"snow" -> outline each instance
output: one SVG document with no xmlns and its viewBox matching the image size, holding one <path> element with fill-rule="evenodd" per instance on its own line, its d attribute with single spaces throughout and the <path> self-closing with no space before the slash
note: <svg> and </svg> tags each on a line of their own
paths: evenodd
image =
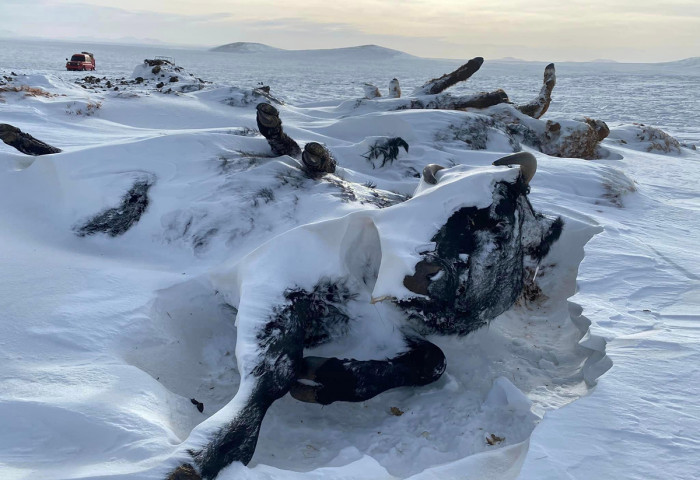
<svg viewBox="0 0 700 480">
<path fill-rule="evenodd" d="M 601 221 L 607 216 L 605 234 L 598 235 L 589 243 L 579 276 L 579 292 L 571 299 L 584 306 L 589 317 L 597 319 L 596 331 L 613 340 L 607 344 L 607 353 L 615 363 L 591 395 L 560 410 L 549 412 L 533 434 L 530 453 L 519 478 L 664 478 L 693 479 L 700 470 L 700 446 L 692 434 L 700 418 L 700 408 L 695 400 L 700 377 L 697 367 L 700 351 L 697 334 L 698 307 L 700 302 L 700 258 L 696 246 L 699 223 L 697 194 L 698 158 L 686 150 L 678 157 L 614 149 L 625 157 L 620 161 L 600 161 L 623 169 L 636 183 L 637 193 L 625 196 L 624 207 L 611 214 L 595 211 L 590 213 Z"/>
<path fill-rule="evenodd" d="M 270 158 L 266 140 L 254 134 L 256 96 L 249 85 L 199 83 L 200 72 L 187 68 L 167 95 L 137 62 L 113 77 L 143 76 L 148 82 L 121 86 L 119 91 L 77 86 L 73 78 L 34 69 L 19 71 L 13 82 L 38 87 L 58 96 L 26 97 L 19 93 L 2 93 L 1 119 L 64 151 L 59 154 L 31 158 L 0 142 L 0 263 L 2 267 L 0 360 L 0 470 L 4 479 L 163 478 L 238 408 L 238 385 L 245 389 L 251 330 L 291 283 L 310 286 L 321 276 L 345 272 L 356 278 L 375 267 L 378 280 L 349 305 L 357 322 L 346 339 L 316 348 L 316 354 L 366 359 L 387 357 L 399 348 L 397 327 L 402 320 L 390 303 L 370 300 L 407 295 L 402 282 L 445 219 L 462 205 L 487 206 L 494 181 L 514 178 L 517 171 L 489 164 L 512 150 L 505 138 L 490 138 L 484 150 L 474 150 L 444 133 L 478 119 L 477 113 L 438 111 L 388 111 L 398 98 L 355 107 L 361 91 L 332 101 L 278 105 L 286 132 L 301 143 L 322 141 L 338 159 L 338 173 L 318 182 L 304 177 L 290 157 Z M 266 415 L 255 456 L 248 467 L 233 463 L 218 478 L 465 478 L 534 479 L 587 478 L 696 478 L 700 468 L 700 446 L 693 436 L 700 426 L 697 319 L 700 305 L 700 221 L 697 185 L 700 154 L 685 147 L 669 153 L 653 150 L 632 121 L 613 124 L 607 160 L 560 159 L 535 152 L 539 162 L 530 197 L 535 209 L 565 218 L 565 231 L 536 273 L 546 299 L 516 305 L 485 328 L 464 337 L 430 337 L 447 354 L 448 370 L 437 383 L 418 388 L 399 388 L 357 404 L 310 405 L 284 397 Z M 148 209 L 135 226 L 119 237 L 75 235 L 76 227 L 118 202 L 135 181 L 153 178 Z M 383 167 L 362 157 L 376 141 L 401 136 L 411 148 Z M 430 162 L 452 167 L 438 172 L 439 185 L 428 185 L 415 176 Z M 292 82 L 293 98 L 304 98 L 306 85 Z M 689 124 L 682 135 L 697 140 L 700 126 Z M 378 196 L 390 203 L 411 199 L 383 209 L 377 203 Z M 485 441 L 492 433 L 503 440 L 493 446 Z M 199 413 L 190 398 L 205 404 Z M 87 104 L 101 104 L 87 116 Z"/>
</svg>

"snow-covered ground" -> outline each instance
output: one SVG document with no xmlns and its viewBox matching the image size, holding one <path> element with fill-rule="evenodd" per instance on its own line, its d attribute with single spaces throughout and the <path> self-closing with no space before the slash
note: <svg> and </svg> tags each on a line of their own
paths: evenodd
<svg viewBox="0 0 700 480">
<path fill-rule="evenodd" d="M 414 195 L 420 182 L 416 175 L 428 163 L 456 165 L 434 208 L 446 209 L 462 197 L 449 193 L 463 187 L 465 197 L 476 198 L 473 174 L 509 175 L 504 168 L 485 167 L 510 151 L 508 142 L 497 136 L 478 152 L 447 133 L 471 114 L 453 111 L 384 111 L 381 106 L 357 108 L 354 99 L 289 103 L 279 107 L 286 132 L 301 143 L 322 142 L 336 155 L 339 171 L 319 181 L 304 177 L 289 157 L 271 158 L 268 144 L 255 130 L 255 104 L 260 100 L 248 87 L 199 82 L 200 71 L 167 71 L 163 77 L 135 64 L 96 84 L 75 84 L 84 74 L 56 74 L 37 68 L 16 71 L 9 83 L 40 88 L 50 95 L 26 96 L 24 92 L 1 92 L 0 119 L 64 151 L 59 154 L 31 158 L 0 142 L 0 327 L 0 471 L 6 479 L 164 478 L 233 396 L 238 388 L 236 311 L 227 304 L 236 296 L 229 265 L 259 265 L 261 255 L 291 259 L 284 272 L 325 269 L 304 247 L 298 225 L 333 235 L 338 224 Z M 590 161 L 549 157 L 536 151 L 539 167 L 529 195 L 535 209 L 565 218 L 566 230 L 536 274 L 543 295 L 535 301 L 522 301 L 483 329 L 464 337 L 430 337 L 447 354 L 448 370 L 438 382 L 421 388 L 399 388 L 360 403 L 304 404 L 284 396 L 266 415 L 255 456 L 248 467 L 233 463 L 218 478 L 473 478 L 484 479 L 697 478 L 700 468 L 699 356 L 700 278 L 699 152 L 685 147 L 665 153 L 652 149 L 640 127 L 612 123 L 612 135 L 603 142 L 610 159 Z M 393 347 L 384 343 L 400 320 L 389 306 L 361 297 L 352 306 L 359 322 L 346 339 L 321 354 L 361 357 Z M 150 203 L 139 221 L 121 236 L 79 235 L 90 217 L 120 204 L 126 192 L 136 184 L 147 185 Z M 411 147 L 385 166 L 362 157 L 378 139 L 401 136 Z M 419 194 L 382 218 L 424 215 Z M 700 125 L 690 119 L 673 119 L 686 125 L 682 140 L 698 140 Z M 299 99 L 308 94 L 306 83 L 290 82 Z M 193 397 L 205 405 L 201 414 L 190 401 Z"/>
</svg>

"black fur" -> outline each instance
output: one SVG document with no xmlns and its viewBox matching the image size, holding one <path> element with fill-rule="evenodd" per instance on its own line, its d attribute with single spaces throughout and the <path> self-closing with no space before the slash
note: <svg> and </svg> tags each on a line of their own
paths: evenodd
<svg viewBox="0 0 700 480">
<path fill-rule="evenodd" d="M 302 153 L 300 147 L 293 139 L 283 132 L 282 122 L 279 117 L 279 113 L 277 109 L 271 105 L 266 103 L 261 103 L 257 105 L 257 115 L 256 120 L 259 131 L 267 140 L 273 152 L 278 156 L 287 155 L 294 157 L 299 157 Z M 261 123 L 261 115 L 266 115 L 267 117 L 274 118 L 274 125 L 270 126 Z"/>
<path fill-rule="evenodd" d="M 292 315 L 296 312 L 304 312 L 302 317 L 304 332 L 304 346 L 308 348 L 324 343 L 333 338 L 339 338 L 347 333 L 349 326 L 349 317 L 345 311 L 344 307 L 347 302 L 355 298 L 357 294 L 352 293 L 348 287 L 346 281 L 342 279 L 335 281 L 328 278 L 324 278 L 319 281 L 311 292 L 300 289 L 290 289 L 285 292 L 285 297 L 289 303 L 277 311 L 278 316 L 286 317 Z"/>
<path fill-rule="evenodd" d="M 378 159 L 381 155 L 382 161 L 380 168 L 383 167 L 388 163 L 393 163 L 397 158 L 399 154 L 399 148 L 403 148 L 407 153 L 409 150 L 409 146 L 407 142 L 400 137 L 393 137 L 383 141 L 376 141 L 362 157 L 368 160 L 372 165 L 374 169 L 375 167 L 373 160 Z"/>
<path fill-rule="evenodd" d="M 259 361 L 251 371 L 256 380 L 253 392 L 235 418 L 218 432 L 214 439 L 201 451 L 192 453 L 195 463 L 204 478 L 214 478 L 222 468 L 234 461 L 249 462 L 254 453 L 261 423 L 266 411 L 273 402 L 288 392 L 301 401 L 326 404 L 338 401 L 363 401 L 391 388 L 429 384 L 439 378 L 445 370 L 445 356 L 437 346 L 413 334 L 405 337 L 406 351 L 391 359 L 362 361 L 351 359 L 303 357 L 303 348 L 317 345 L 342 335 L 351 327 L 346 305 L 355 297 L 344 279 L 322 278 L 311 291 L 293 287 L 285 292 L 286 304 L 274 308 L 270 319 L 257 333 Z M 523 275 L 526 259 L 540 261 L 561 234 L 563 223 L 561 219 L 551 219 L 535 212 L 527 199 L 529 187 L 521 176 L 514 182 L 497 182 L 494 188 L 492 204 L 485 208 L 465 207 L 454 213 L 432 239 L 436 246 L 434 252 L 426 252 L 416 267 L 416 273 L 405 278 L 404 285 L 421 296 L 399 303 L 418 332 L 464 335 L 482 326 L 512 306 L 523 290 Z"/>
<path fill-rule="evenodd" d="M 292 387 L 291 394 L 298 400 L 325 405 L 338 401 L 358 402 L 369 399 L 387 390 L 403 386 L 417 386 L 429 384 L 437 380 L 445 370 L 446 364 L 445 356 L 439 347 L 423 339 L 417 337 L 405 339 L 409 350 L 393 358 L 384 360 L 364 360 L 312 357 L 305 357 L 301 378 L 311 380 L 312 384 L 298 382 Z"/>
<path fill-rule="evenodd" d="M 527 185 L 520 176 L 515 183 L 500 182 L 495 185 L 492 205 L 485 208 L 465 207 L 455 213 L 431 240 L 436 244 L 436 251 L 424 254 L 424 259 L 417 265 L 416 274 L 405 279 L 404 286 L 424 296 L 398 303 L 412 319 L 415 328 L 425 333 L 452 334 L 464 335 L 485 325 L 489 321 L 510 308 L 522 292 L 523 282 L 524 256 L 529 255 L 538 261 L 545 256 L 553 242 L 559 238 L 563 224 L 561 219 L 552 220 L 533 211 L 526 196 Z M 524 238 L 524 230 L 533 238 Z"/>
<path fill-rule="evenodd" d="M 148 192 L 154 182 L 150 179 L 144 179 L 134 183 L 130 190 L 126 192 L 122 198 L 119 206 L 108 209 L 97 215 L 81 226 L 76 228 L 76 234 L 81 237 L 98 233 L 105 233 L 113 237 L 115 237 L 123 234 L 139 221 L 149 204 Z"/>
<path fill-rule="evenodd" d="M 37 156 L 56 153 L 60 153 L 61 149 L 47 144 L 22 131 L 18 128 L 8 124 L 0 124 L 0 140 L 7 144 L 28 155 Z"/>
<path fill-rule="evenodd" d="M 208 479 L 215 478 L 219 471 L 234 461 L 239 461 L 247 465 L 253 456 L 258 439 L 260 427 L 265 414 L 273 402 L 286 394 L 298 377 L 302 367 L 303 357 L 305 305 L 292 301 L 289 308 L 275 314 L 270 319 L 257 333 L 259 361 L 251 373 L 256 377 L 255 386 L 245 405 L 231 422 L 221 428 L 212 441 L 202 451 L 190 452 L 203 478 Z"/>
</svg>

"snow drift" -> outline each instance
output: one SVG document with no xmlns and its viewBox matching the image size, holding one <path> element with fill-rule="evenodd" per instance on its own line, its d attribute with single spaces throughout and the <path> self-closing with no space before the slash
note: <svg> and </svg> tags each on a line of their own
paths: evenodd
<svg viewBox="0 0 700 480">
<path fill-rule="evenodd" d="M 31 97 L 4 92 L 3 119 L 62 149 L 62 153 L 33 158 L 0 144 L 0 236 L 4 269 L 3 373 L 0 400 L 0 461 L 5 479 L 164 478 L 210 430 L 226 422 L 242 376 L 236 363 L 250 351 L 234 305 L 245 282 L 285 284 L 283 275 L 304 272 L 318 276 L 333 264 L 304 250 L 304 231 L 321 230 L 330 237 L 340 231 L 359 231 L 352 219 L 369 217 L 414 195 L 422 168 L 428 163 L 456 166 L 454 172 L 477 171 L 513 149 L 508 138 L 498 132 L 484 140 L 484 150 L 474 151 L 460 137 L 446 137 L 452 126 L 472 122 L 474 113 L 436 110 L 395 110 L 345 103 L 328 107 L 278 105 L 288 133 L 299 142 L 323 142 L 339 160 L 336 173 L 315 181 L 302 174 L 296 161 L 288 157 L 271 158 L 268 144 L 255 131 L 255 101 L 226 102 L 234 88 L 191 81 L 198 89 L 165 96 L 134 82 L 115 90 L 88 90 L 51 76 L 29 75 L 18 80 L 60 96 Z M 361 403 L 336 403 L 323 408 L 284 397 L 269 409 L 251 465 L 231 464 L 218 478 L 458 478 L 468 471 L 479 477 L 515 478 L 526 459 L 529 439 L 543 415 L 584 396 L 610 366 L 603 338 L 593 334 L 577 296 L 577 275 L 592 238 L 607 228 L 620 231 L 613 213 L 636 201 L 634 183 L 613 165 L 550 157 L 536 152 L 540 163 L 531 194 L 533 207 L 564 218 L 565 230 L 543 263 L 531 272 L 525 294 L 514 307 L 467 337 L 429 337 L 447 354 L 447 371 L 438 382 L 418 388 L 398 388 Z M 363 358 L 390 351 L 398 314 L 383 303 L 369 304 L 370 291 L 354 305 L 360 322 L 341 343 L 317 348 L 317 354 Z M 148 202 L 119 235 L 75 235 L 98 216 L 130 202 L 127 191 L 146 181 Z M 412 255 L 398 257 L 372 288 L 375 294 L 401 296 L 401 281 L 421 237 L 410 232 L 397 239 Z M 376 261 L 376 235 L 362 227 L 359 237 L 338 240 L 340 258 L 353 251 L 351 270 Z M 380 139 L 400 137 L 411 146 L 389 164 L 370 163 L 363 155 Z M 455 180 L 438 200 L 420 208 L 450 211 L 457 195 L 478 195 L 479 188 Z M 66 113 L 66 102 L 100 102 L 102 106 L 91 117 Z M 377 231 L 398 229 L 406 215 L 425 214 L 403 207 L 391 222 L 374 224 Z M 625 158 L 640 154 L 610 141 L 607 148 Z M 288 270 L 277 269 L 279 255 L 292 256 Z M 492 175 L 515 175 L 499 167 Z M 598 321 L 607 314 L 592 307 Z M 201 413 L 191 399 L 204 405 Z"/>
</svg>

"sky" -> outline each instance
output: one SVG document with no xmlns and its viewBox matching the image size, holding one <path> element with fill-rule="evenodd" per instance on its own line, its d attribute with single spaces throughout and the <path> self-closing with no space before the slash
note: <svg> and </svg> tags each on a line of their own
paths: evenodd
<svg viewBox="0 0 700 480">
<path fill-rule="evenodd" d="M 700 0 L 558 0 L 355 0 L 340 2 L 332 0 L 81 0 L 0 0 L 0 38 L 42 38 L 137 43 L 154 43 L 208 47 L 240 41 L 257 42 L 288 49 L 329 48 L 376 44 L 424 57 L 464 59 L 479 56 L 492 59 L 512 57 L 528 60 L 554 61 L 608 59 L 627 62 L 658 62 L 700 56 Z"/>
</svg>

